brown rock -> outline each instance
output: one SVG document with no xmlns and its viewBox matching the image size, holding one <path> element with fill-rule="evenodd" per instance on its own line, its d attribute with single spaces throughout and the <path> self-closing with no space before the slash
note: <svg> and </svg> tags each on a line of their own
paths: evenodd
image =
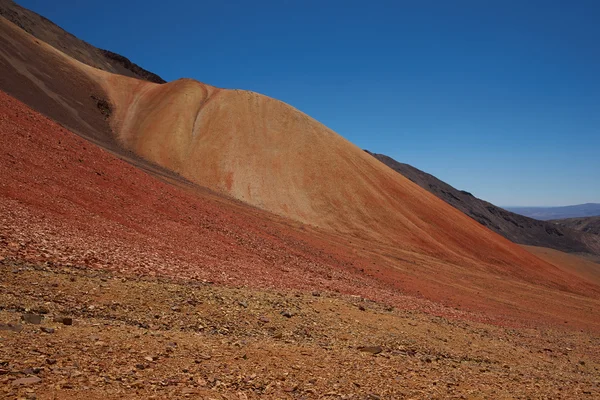
<svg viewBox="0 0 600 400">
<path fill-rule="evenodd" d="M 11 323 L 6 324 L 4 323 L 0 323 L 0 331 L 7 331 L 20 332 L 23 330 L 23 326 L 18 324 L 17 325 L 9 324 Z"/>
<path fill-rule="evenodd" d="M 41 323 L 43 319 L 43 316 L 39 314 L 26 313 L 21 316 L 21 318 L 24 322 L 32 324 L 36 324 L 36 325 Z"/>
<path fill-rule="evenodd" d="M 43 380 L 42 379 L 38 377 L 32 376 L 33 377 L 28 377 L 22 378 L 15 380 L 11 383 L 12 386 L 31 385 L 39 383 Z"/>
<path fill-rule="evenodd" d="M 69 326 L 73 324 L 73 322 L 72 318 L 68 317 L 55 317 L 54 320 L 55 322 L 64 324 Z"/>
<path fill-rule="evenodd" d="M 378 354 L 382 352 L 383 351 L 382 347 L 378 346 L 361 346 L 357 348 L 361 351 L 373 354 Z"/>
</svg>

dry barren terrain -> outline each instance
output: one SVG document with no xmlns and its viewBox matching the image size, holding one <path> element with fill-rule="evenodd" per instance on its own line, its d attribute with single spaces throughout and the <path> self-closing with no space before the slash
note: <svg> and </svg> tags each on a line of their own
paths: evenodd
<svg viewBox="0 0 600 400">
<path fill-rule="evenodd" d="M 21 263 L 9 257 L 0 263 L 0 396 L 7 398 L 68 399 L 175 398 L 235 399 L 271 398 L 276 399 L 417 399 L 550 398 L 594 399 L 600 397 L 600 338 L 588 333 L 558 329 L 512 329 L 446 318 L 384 306 L 357 296 L 346 296 L 330 292 L 266 291 L 216 286 L 202 281 L 127 276 L 60 265 Z"/>
</svg>

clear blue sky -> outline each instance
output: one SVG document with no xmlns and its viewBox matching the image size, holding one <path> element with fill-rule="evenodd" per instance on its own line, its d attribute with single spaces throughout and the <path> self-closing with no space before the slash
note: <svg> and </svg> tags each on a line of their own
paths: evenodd
<svg viewBox="0 0 600 400">
<path fill-rule="evenodd" d="M 274 1 L 104 0 L 99 2 L 72 0 L 16 0 L 20 4 L 46 16 L 70 32 L 96 46 L 117 52 L 169 80 L 187 76 L 219 87 L 248 89 L 278 98 L 316 118 L 362 148 L 383 153 L 424 170 L 453 185 L 499 205 L 561 205 L 600 201 L 600 1 L 506 0 L 371 1 L 283 0 Z"/>
</svg>

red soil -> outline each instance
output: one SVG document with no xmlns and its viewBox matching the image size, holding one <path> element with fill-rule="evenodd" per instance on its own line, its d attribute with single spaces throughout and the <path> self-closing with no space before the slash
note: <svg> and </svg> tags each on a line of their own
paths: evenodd
<svg viewBox="0 0 600 400">
<path fill-rule="evenodd" d="M 500 271 L 496 273 L 445 263 L 427 256 L 399 252 L 384 244 L 344 235 L 337 235 L 288 220 L 195 187 L 182 187 L 162 182 L 68 131 L 0 91 L 0 137 L 3 145 L 0 151 L 0 255 L 117 270 L 133 274 L 161 274 L 186 278 L 204 279 L 231 285 L 312 290 L 330 290 L 359 295 L 405 308 L 418 308 L 442 315 L 458 315 L 512 324 L 569 322 L 566 326 L 600 329 L 598 287 L 565 272 L 560 277 L 565 285 L 563 289 L 548 280 L 534 285 Z M 453 310 L 458 305 L 464 312 Z"/>
</svg>

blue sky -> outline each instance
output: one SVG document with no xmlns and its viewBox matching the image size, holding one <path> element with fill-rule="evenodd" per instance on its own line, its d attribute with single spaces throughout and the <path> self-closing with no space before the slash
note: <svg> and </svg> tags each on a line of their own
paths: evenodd
<svg viewBox="0 0 600 400">
<path fill-rule="evenodd" d="M 418 167 L 457 187 L 499 205 L 548 206 L 600 201 L 600 1 L 437 0 L 409 1 L 291 1 L 208 1 L 106 0 L 98 2 L 71 0 L 16 0 L 20 4 L 42 14 L 70 32 L 96 46 L 115 51 L 168 80 L 187 76 L 219 87 L 248 89 L 277 98 L 302 110 L 361 147 L 384 154 Z"/>
</svg>

